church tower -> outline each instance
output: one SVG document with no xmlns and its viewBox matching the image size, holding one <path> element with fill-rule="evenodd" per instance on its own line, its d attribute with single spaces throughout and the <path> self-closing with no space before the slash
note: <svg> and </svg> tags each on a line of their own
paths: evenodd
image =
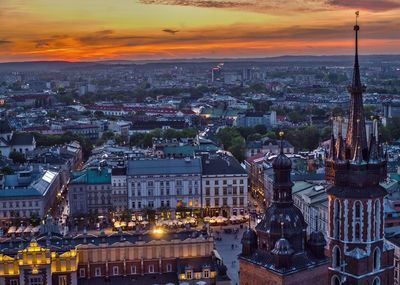
<svg viewBox="0 0 400 285">
<path fill-rule="evenodd" d="M 295 285 L 326 284 L 327 280 L 329 259 L 324 255 L 324 249 L 326 242 L 322 233 L 318 231 L 312 233 L 308 240 L 306 234 L 307 225 L 301 212 L 294 204 L 292 194 L 292 185 L 291 177 L 292 161 L 283 153 L 283 146 L 281 140 L 280 153 L 274 160 L 272 164 L 274 173 L 272 205 L 266 209 L 264 216 L 260 223 L 256 226 L 255 230 L 249 229 L 243 234 L 242 243 L 242 252 L 239 257 L 240 271 L 240 285 Z"/>
<path fill-rule="evenodd" d="M 358 33 L 360 29 L 356 22 L 354 27 L 355 35 L 355 59 L 352 83 L 347 89 L 351 95 L 351 101 L 346 139 L 343 139 L 340 126 L 336 139 L 331 135 L 330 148 L 325 160 L 326 178 L 334 183 L 327 190 L 329 201 L 329 215 L 328 246 L 331 257 L 331 264 L 329 268 L 329 285 L 354 284 L 369 284 L 374 285 L 393 284 L 393 249 L 386 244 L 384 240 L 383 199 L 387 192 L 379 183 L 386 179 L 386 158 L 383 152 L 382 140 L 372 136 L 368 145 L 366 138 L 365 119 L 364 120 L 362 94 L 365 88 L 361 83 L 358 56 Z"/>
</svg>

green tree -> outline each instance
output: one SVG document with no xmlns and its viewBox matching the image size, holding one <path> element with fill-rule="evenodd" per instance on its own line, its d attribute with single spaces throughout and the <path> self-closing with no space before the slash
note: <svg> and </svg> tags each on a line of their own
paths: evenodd
<svg viewBox="0 0 400 285">
<path fill-rule="evenodd" d="M 10 175 L 14 174 L 14 170 L 11 166 L 7 165 L 6 165 L 2 167 L 1 166 L 0 173 L 6 175 Z"/>
<path fill-rule="evenodd" d="M 23 154 L 19 152 L 15 151 L 12 151 L 9 156 L 9 158 L 13 160 L 14 163 L 24 163 L 26 160 Z"/>
<path fill-rule="evenodd" d="M 388 120 L 387 127 L 390 132 L 390 136 L 392 140 L 398 140 L 400 137 L 400 117 L 393 117 Z"/>
<path fill-rule="evenodd" d="M 228 149 L 235 157 L 237 160 L 241 162 L 242 161 L 245 159 L 245 146 L 246 146 L 244 138 L 240 136 L 237 136 L 232 139 L 232 141 L 231 145 Z"/>
<path fill-rule="evenodd" d="M 325 141 L 329 139 L 331 135 L 332 129 L 332 127 L 328 126 L 324 127 L 321 131 L 321 141 Z"/>
<path fill-rule="evenodd" d="M 267 133 L 267 129 L 266 125 L 262 124 L 257 124 L 259 125 L 254 126 L 254 132 L 263 135 Z"/>
<path fill-rule="evenodd" d="M 223 145 L 225 149 L 229 149 L 229 148 L 232 144 L 233 138 L 237 137 L 241 137 L 239 132 L 236 129 L 228 127 L 227 127 L 219 129 L 217 136 L 219 143 Z"/>
</svg>

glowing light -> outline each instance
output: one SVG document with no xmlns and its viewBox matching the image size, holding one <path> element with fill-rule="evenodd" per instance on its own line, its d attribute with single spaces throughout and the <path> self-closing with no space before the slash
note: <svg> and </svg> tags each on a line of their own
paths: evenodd
<svg viewBox="0 0 400 285">
<path fill-rule="evenodd" d="M 164 233 L 163 229 L 159 228 L 157 228 L 153 230 L 153 233 L 156 234 L 163 234 Z"/>
</svg>

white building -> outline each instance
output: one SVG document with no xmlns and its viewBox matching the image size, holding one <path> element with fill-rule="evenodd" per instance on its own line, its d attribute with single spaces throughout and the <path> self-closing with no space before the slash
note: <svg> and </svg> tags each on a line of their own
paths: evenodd
<svg viewBox="0 0 400 285">
<path fill-rule="evenodd" d="M 209 155 L 202 160 L 202 204 L 205 215 L 212 216 L 217 216 L 221 215 L 227 217 L 234 215 L 244 215 L 246 212 L 248 199 L 247 192 L 247 184 L 248 176 L 246 172 L 235 158 L 230 155 Z"/>
<path fill-rule="evenodd" d="M 201 206 L 201 162 L 200 158 L 188 159 L 142 160 L 132 160 L 128 161 L 127 174 L 128 196 L 128 208 L 136 211 L 140 211 L 144 209 L 168 209 L 173 210 L 167 215 L 175 216 L 175 210 L 179 211 L 178 217 L 184 213 L 199 213 Z"/>
</svg>

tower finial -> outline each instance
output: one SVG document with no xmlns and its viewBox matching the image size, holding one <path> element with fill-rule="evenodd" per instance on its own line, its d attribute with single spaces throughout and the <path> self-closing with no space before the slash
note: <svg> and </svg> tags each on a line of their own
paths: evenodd
<svg viewBox="0 0 400 285">
<path fill-rule="evenodd" d="M 357 88 L 357 87 L 361 88 L 360 72 L 359 68 L 358 53 L 358 32 L 360 28 L 358 25 L 359 10 L 355 12 L 356 16 L 356 23 L 354 27 L 355 35 L 355 57 L 354 68 L 352 86 L 353 88 Z"/>
<path fill-rule="evenodd" d="M 282 131 L 279 132 L 280 140 L 280 154 L 283 154 L 284 153 L 283 148 L 283 138 L 284 132 Z"/>
</svg>

